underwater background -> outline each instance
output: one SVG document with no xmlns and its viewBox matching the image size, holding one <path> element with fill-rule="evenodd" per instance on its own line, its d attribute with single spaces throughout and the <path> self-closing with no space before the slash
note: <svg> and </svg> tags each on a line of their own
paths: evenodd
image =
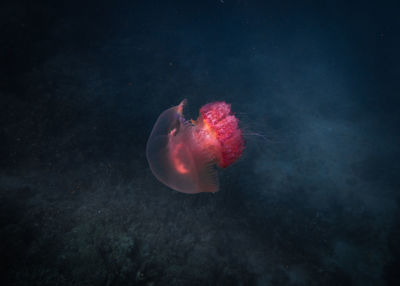
<svg viewBox="0 0 400 286">
<path fill-rule="evenodd" d="M 396 277 L 400 267 L 400 176 L 399 125 L 400 31 L 399 8 L 395 1 L 256 1 L 246 0 L 168 1 L 27 1 L 1 1 L 0 11 L 0 284 L 5 285 L 400 285 Z M 219 172 L 220 192 L 189 195 L 170 190 L 153 176 L 146 160 L 145 147 L 153 125 L 161 112 L 185 99 L 189 100 L 184 114 L 196 120 L 200 106 L 213 101 L 230 102 L 245 134 L 246 148 L 243 155 L 235 164 Z"/>
</svg>

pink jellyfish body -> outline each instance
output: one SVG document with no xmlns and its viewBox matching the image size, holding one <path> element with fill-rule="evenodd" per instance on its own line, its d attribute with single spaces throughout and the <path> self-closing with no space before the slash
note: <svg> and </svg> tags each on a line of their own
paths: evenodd
<svg viewBox="0 0 400 286">
<path fill-rule="evenodd" d="M 216 192 L 219 187 L 216 165 L 222 168 L 226 168 L 237 160 L 241 155 L 244 149 L 244 140 L 238 125 L 238 120 L 231 111 L 231 105 L 224 102 L 217 102 L 209 103 L 201 107 L 199 118 L 195 121 L 187 121 L 183 116 L 184 100 L 179 105 L 165 110 L 158 118 L 153 128 L 146 147 L 146 155 L 151 169 L 156 178 L 169 187 L 177 191 L 185 193 Z"/>
</svg>

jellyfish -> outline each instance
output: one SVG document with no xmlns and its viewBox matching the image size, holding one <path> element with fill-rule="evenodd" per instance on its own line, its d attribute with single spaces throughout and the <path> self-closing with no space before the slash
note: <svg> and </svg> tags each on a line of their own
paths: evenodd
<svg viewBox="0 0 400 286">
<path fill-rule="evenodd" d="M 172 189 L 181 192 L 191 194 L 203 192 L 218 192 L 219 186 L 217 167 L 226 168 L 235 162 L 242 154 L 245 144 L 237 119 L 231 110 L 231 105 L 223 101 L 209 103 L 201 107 L 197 120 L 186 120 L 183 115 L 183 109 L 187 100 L 183 100 L 179 105 L 167 109 L 159 116 L 152 130 L 146 146 L 146 155 L 151 171 L 157 179 Z"/>
</svg>

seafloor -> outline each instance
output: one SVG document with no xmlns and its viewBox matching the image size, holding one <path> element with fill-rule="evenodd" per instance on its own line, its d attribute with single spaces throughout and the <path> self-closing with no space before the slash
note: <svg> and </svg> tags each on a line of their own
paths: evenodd
<svg viewBox="0 0 400 286">
<path fill-rule="evenodd" d="M 398 84 L 399 66 L 396 7 L 317 1 L 308 5 L 225 0 L 196 2 L 145 1 L 141 2 L 63 1 L 8 1 L 0 3 L 0 128 L 0 247 L 1 285 L 371 285 L 396 285 L 396 272 L 399 268 L 399 186 L 399 148 Z M 177 104 L 184 98 L 188 99 L 187 117 L 197 118 L 198 107 L 210 101 L 221 100 L 231 103 L 246 135 L 246 149 L 242 158 L 232 166 L 220 172 L 221 190 L 215 194 L 187 195 L 170 190 L 155 179 L 148 166 L 145 155 L 146 141 L 157 116 L 165 109 Z"/>
</svg>

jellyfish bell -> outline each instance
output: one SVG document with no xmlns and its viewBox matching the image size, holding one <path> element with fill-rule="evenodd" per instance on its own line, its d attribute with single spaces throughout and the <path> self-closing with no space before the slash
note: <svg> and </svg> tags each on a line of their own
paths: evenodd
<svg viewBox="0 0 400 286">
<path fill-rule="evenodd" d="M 183 109 L 186 102 L 185 100 L 178 105 L 165 110 L 158 118 L 149 137 L 146 148 L 146 156 L 151 169 L 156 178 L 169 187 L 177 191 L 185 193 L 216 192 L 219 187 L 218 176 L 216 167 L 225 168 L 235 162 L 242 154 L 244 147 L 244 142 L 241 131 L 238 126 L 238 119 L 232 114 L 230 104 L 223 102 L 217 102 L 209 103 L 201 107 L 198 119 L 189 121 L 184 118 Z"/>
</svg>

